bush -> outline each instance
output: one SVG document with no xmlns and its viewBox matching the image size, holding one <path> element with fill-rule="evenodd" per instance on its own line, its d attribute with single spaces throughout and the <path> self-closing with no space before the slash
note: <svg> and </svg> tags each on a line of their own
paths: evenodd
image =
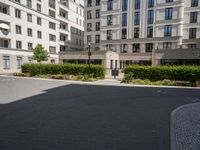
<svg viewBox="0 0 200 150">
<path fill-rule="evenodd" d="M 100 77 L 98 78 L 102 78 L 101 79 L 105 77 L 105 71 L 103 66 L 97 65 L 90 65 L 90 68 L 88 65 L 70 64 L 26 64 L 22 65 L 22 73 L 30 73 L 30 76 L 43 75 L 49 74 L 60 75 L 58 74 L 73 75 L 77 76 L 80 75 L 86 75 L 91 76 L 95 78 Z"/>
<path fill-rule="evenodd" d="M 200 80 L 200 67 L 198 66 L 152 66 L 127 66 L 124 71 L 126 80 L 127 76 L 129 81 L 135 79 L 143 79 L 141 80 L 147 79 L 151 81 L 161 81 L 167 79 L 167 80 L 180 81 L 187 81 L 194 82 L 198 80 Z"/>
</svg>

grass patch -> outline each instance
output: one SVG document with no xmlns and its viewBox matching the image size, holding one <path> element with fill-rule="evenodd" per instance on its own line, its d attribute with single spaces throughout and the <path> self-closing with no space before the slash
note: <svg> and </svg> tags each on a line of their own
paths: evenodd
<svg viewBox="0 0 200 150">
<path fill-rule="evenodd" d="M 102 79 L 99 77 L 93 77 L 93 74 L 87 75 L 75 75 L 59 74 L 47 74 L 43 75 L 36 75 L 32 77 L 39 78 L 50 79 L 65 80 L 71 80 L 80 81 L 91 82 L 96 81 Z M 15 73 L 12 75 L 16 76 L 23 77 L 29 77 L 31 76 L 27 73 Z"/>
<path fill-rule="evenodd" d="M 155 81 L 151 81 L 148 79 L 143 80 L 141 79 L 132 79 L 134 80 L 130 80 L 128 83 L 126 80 L 122 80 L 123 83 L 137 84 L 140 85 L 153 85 L 168 86 L 184 86 L 189 87 L 193 87 L 196 85 L 192 82 L 186 81 L 173 81 L 169 80 Z"/>
</svg>

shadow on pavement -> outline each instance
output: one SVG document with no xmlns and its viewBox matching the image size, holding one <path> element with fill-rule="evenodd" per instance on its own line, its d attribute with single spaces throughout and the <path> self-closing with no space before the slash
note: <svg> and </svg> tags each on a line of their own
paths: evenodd
<svg viewBox="0 0 200 150">
<path fill-rule="evenodd" d="M 88 85 L 80 85 L 72 84 L 47 90 L 45 93 L 4 105 L 0 105 L 0 149 L 3 150 L 170 150 L 170 113 L 179 106 L 185 104 L 193 102 L 186 97 L 199 96 L 199 90 L 181 89 L 166 89 L 158 90 L 158 88 L 145 88 L 123 87 L 102 86 Z"/>
</svg>

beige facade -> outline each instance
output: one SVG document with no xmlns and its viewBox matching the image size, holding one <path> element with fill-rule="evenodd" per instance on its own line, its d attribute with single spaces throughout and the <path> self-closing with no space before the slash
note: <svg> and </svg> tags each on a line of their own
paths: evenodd
<svg viewBox="0 0 200 150">
<path fill-rule="evenodd" d="M 152 56 L 154 59 L 153 50 L 166 50 L 183 48 L 184 49 L 200 49 L 200 4 L 199 0 L 175 0 L 167 2 L 164 0 L 101 0 L 100 5 L 96 5 L 95 1 L 85 0 L 85 34 L 84 38 L 85 42 L 85 48 L 87 48 L 87 44 L 91 43 L 93 49 L 110 50 L 119 53 L 119 58 L 122 64 L 126 63 L 135 64 L 152 64 Z M 96 31 L 95 27 L 97 22 L 101 23 L 99 31 Z M 96 20 L 96 10 L 100 9 L 100 17 Z M 99 42 L 95 39 L 98 34 L 101 37 Z M 88 12 L 91 12 L 91 18 Z M 87 29 L 91 26 L 91 29 Z"/>
</svg>

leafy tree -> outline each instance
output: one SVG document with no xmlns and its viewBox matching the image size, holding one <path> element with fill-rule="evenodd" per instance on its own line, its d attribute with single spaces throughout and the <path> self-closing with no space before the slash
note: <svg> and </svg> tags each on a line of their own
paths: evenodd
<svg viewBox="0 0 200 150">
<path fill-rule="evenodd" d="M 33 55 L 34 53 L 33 58 L 33 59 L 40 63 L 40 62 L 45 61 L 47 61 L 49 56 L 48 57 L 48 52 L 46 51 L 42 45 L 38 44 L 33 50 Z"/>
</svg>

